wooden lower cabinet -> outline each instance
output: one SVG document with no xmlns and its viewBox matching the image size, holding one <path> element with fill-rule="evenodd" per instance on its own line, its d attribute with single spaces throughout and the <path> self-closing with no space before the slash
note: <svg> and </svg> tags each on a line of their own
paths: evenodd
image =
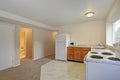
<svg viewBox="0 0 120 80">
<path fill-rule="evenodd" d="M 88 48 L 76 47 L 68 47 L 67 50 L 67 60 L 71 60 L 75 61 L 84 62 L 84 58 L 86 55 L 91 49 L 92 48 Z"/>
<path fill-rule="evenodd" d="M 70 60 L 74 60 L 74 48 L 72 47 L 68 48 L 67 49 L 67 59 Z"/>
<path fill-rule="evenodd" d="M 76 47 L 75 49 L 74 47 L 74 61 L 81 61 L 81 55 L 82 53 L 81 48 Z"/>
</svg>

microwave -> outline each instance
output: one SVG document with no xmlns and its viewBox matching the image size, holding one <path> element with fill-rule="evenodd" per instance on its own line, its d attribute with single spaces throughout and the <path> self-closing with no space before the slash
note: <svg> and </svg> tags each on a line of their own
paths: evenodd
<svg viewBox="0 0 120 80">
<path fill-rule="evenodd" d="M 69 46 L 76 46 L 76 43 L 75 42 L 71 42 L 70 41 Z"/>
</svg>

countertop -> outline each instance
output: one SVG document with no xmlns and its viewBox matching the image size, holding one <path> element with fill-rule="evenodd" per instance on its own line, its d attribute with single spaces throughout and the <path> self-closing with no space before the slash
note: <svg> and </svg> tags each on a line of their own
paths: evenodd
<svg viewBox="0 0 120 80">
<path fill-rule="evenodd" d="M 105 47 L 104 46 L 94 45 L 95 46 L 91 45 L 77 45 L 75 46 L 67 46 L 70 47 L 82 47 L 95 49 L 105 49 Z"/>
<path fill-rule="evenodd" d="M 89 45 L 77 45 L 75 46 L 67 46 L 70 47 L 82 47 L 85 48 L 83 47 L 88 48 L 93 48 Z"/>
</svg>

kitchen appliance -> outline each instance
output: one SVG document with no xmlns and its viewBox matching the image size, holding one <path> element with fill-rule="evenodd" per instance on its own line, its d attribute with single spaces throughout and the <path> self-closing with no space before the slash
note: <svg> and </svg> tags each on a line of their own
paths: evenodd
<svg viewBox="0 0 120 80">
<path fill-rule="evenodd" d="M 70 41 L 69 46 L 76 46 L 76 42 L 71 42 Z"/>
<path fill-rule="evenodd" d="M 60 34 L 56 35 L 55 48 L 55 59 L 60 60 L 67 60 L 67 46 L 69 46 L 70 39 L 70 35 L 65 33 Z"/>
<path fill-rule="evenodd" d="M 86 80 L 120 80 L 120 75 L 119 77 L 120 71 L 120 59 L 116 57 L 116 54 L 106 49 L 102 50 L 104 49 L 99 50 L 95 49 L 97 50 L 93 49 L 95 50 L 88 52 L 88 53 L 85 60 L 86 66 Z"/>
</svg>

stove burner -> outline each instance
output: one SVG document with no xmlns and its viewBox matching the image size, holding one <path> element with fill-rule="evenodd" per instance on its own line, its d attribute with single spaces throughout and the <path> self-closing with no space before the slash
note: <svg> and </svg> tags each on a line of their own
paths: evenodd
<svg viewBox="0 0 120 80">
<path fill-rule="evenodd" d="M 92 55 L 91 58 L 99 59 L 103 59 L 103 57 L 98 55 Z"/>
<path fill-rule="evenodd" d="M 98 52 L 90 52 L 93 54 L 98 54 Z"/>
<path fill-rule="evenodd" d="M 112 53 L 106 52 L 102 52 L 103 55 L 114 55 Z"/>
<path fill-rule="evenodd" d="M 116 61 L 120 61 L 120 59 L 118 58 L 112 57 L 107 58 L 110 60 Z"/>
</svg>

